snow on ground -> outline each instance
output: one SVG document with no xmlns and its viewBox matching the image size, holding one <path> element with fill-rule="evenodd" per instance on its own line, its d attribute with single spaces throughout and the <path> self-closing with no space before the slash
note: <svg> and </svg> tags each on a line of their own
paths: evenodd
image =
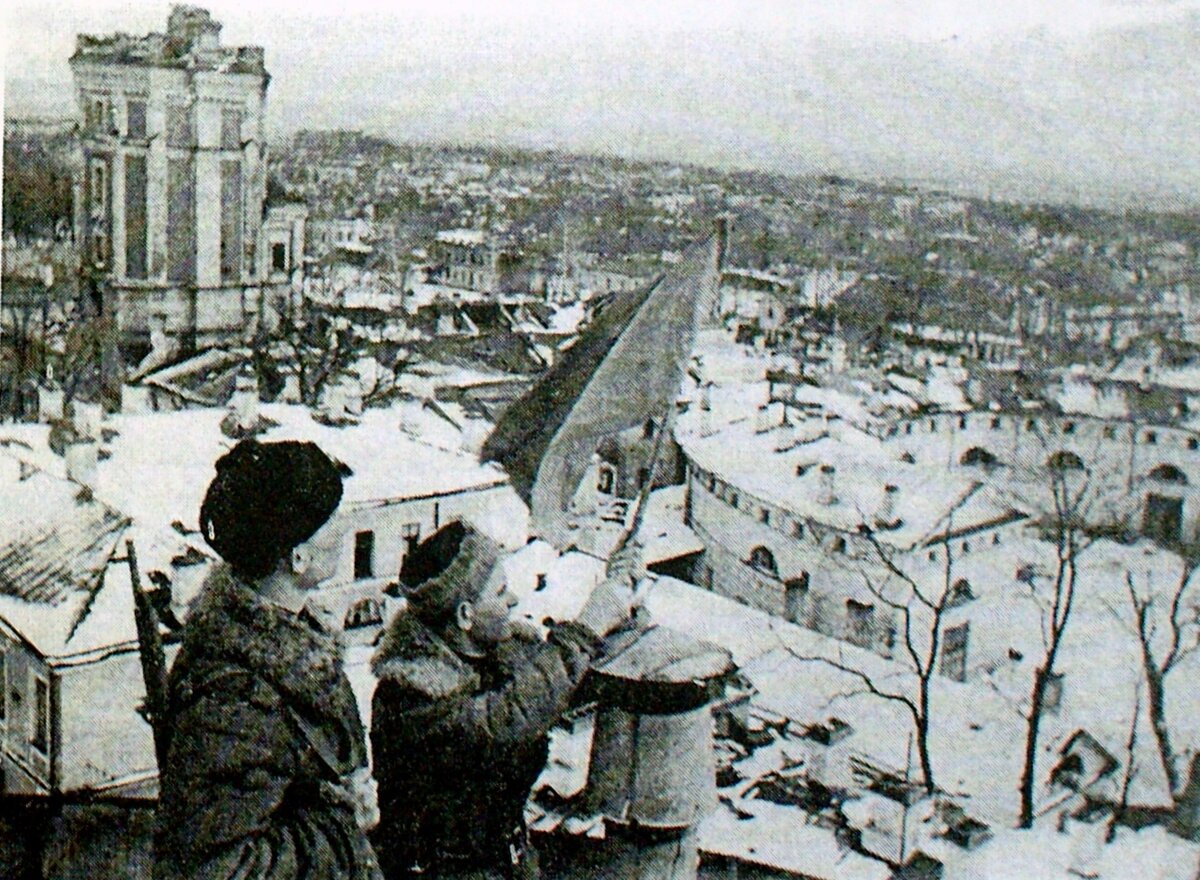
<svg viewBox="0 0 1200 880">
<path fill-rule="evenodd" d="M 1064 833 L 1052 827 L 1041 827 L 1026 831 L 1000 829 L 992 839 L 975 851 L 964 853 L 946 863 L 942 880 L 998 880 L 1002 878 L 1020 878 L 1024 880 L 1077 880 L 1082 877 L 1100 880 L 1194 880 L 1200 867 L 1200 846 L 1170 835 L 1160 827 L 1149 827 L 1139 831 L 1120 827 L 1112 844 L 1104 844 L 1107 822 L 1094 825 L 1070 821 Z"/>
<path fill-rule="evenodd" d="M 705 819 L 698 832 L 701 852 L 729 857 L 814 880 L 885 880 L 892 876 L 891 869 L 884 863 L 847 849 L 838 842 L 832 829 L 803 823 L 803 812 L 795 808 L 753 798 L 739 798 L 734 805 L 722 804 Z"/>
</svg>

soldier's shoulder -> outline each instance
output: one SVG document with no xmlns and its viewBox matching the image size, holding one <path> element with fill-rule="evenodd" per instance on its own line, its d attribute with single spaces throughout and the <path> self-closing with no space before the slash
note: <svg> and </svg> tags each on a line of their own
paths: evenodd
<svg viewBox="0 0 1200 880">
<path fill-rule="evenodd" d="M 429 699 L 440 699 L 473 692 L 481 686 L 478 675 L 433 632 L 410 614 L 401 612 L 385 631 L 372 663 L 372 668 L 381 685 L 389 683 L 412 695 Z"/>
</svg>

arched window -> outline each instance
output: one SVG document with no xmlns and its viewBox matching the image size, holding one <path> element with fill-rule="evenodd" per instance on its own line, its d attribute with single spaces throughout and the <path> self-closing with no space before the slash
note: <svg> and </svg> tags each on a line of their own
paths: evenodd
<svg viewBox="0 0 1200 880">
<path fill-rule="evenodd" d="M 1084 470 L 1084 464 L 1081 458 L 1075 453 L 1068 450 L 1060 450 L 1047 458 L 1046 463 L 1047 468 L 1053 471 L 1059 472 L 1063 472 L 1071 470 Z"/>
<path fill-rule="evenodd" d="M 1174 466 L 1167 464 L 1162 464 L 1152 470 L 1148 475 L 1149 479 L 1154 480 L 1159 482 L 1172 483 L 1180 485 L 1188 485 L 1188 480 L 1185 474 L 1181 470 Z"/>
<path fill-rule="evenodd" d="M 778 571 L 775 559 L 773 553 L 767 548 L 763 546 L 759 546 L 752 549 L 749 559 L 749 565 L 756 570 L 772 575 L 777 577 Z"/>
<path fill-rule="evenodd" d="M 971 447 L 960 457 L 960 464 L 968 466 L 990 466 L 996 464 L 997 460 L 996 456 L 986 449 L 981 447 Z"/>
<path fill-rule="evenodd" d="M 379 600 L 369 597 L 360 600 L 352 605 L 348 610 L 344 619 L 344 629 L 352 629 L 383 624 L 383 611 L 382 604 Z"/>
</svg>

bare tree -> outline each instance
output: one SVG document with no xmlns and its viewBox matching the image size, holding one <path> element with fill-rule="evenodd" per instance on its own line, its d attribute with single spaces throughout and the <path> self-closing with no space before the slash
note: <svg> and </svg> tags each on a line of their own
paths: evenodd
<svg viewBox="0 0 1200 880">
<path fill-rule="evenodd" d="M 1125 745 L 1126 759 L 1121 788 L 1118 801 L 1114 808 L 1106 834 L 1106 842 L 1111 843 L 1115 839 L 1117 825 L 1125 820 L 1129 804 L 1129 796 L 1133 780 L 1137 773 L 1136 759 L 1138 722 L 1141 711 L 1141 688 L 1140 683 L 1135 689 L 1135 699 L 1128 737 Z"/>
<path fill-rule="evenodd" d="M 1181 554 L 1181 571 L 1173 587 L 1164 593 L 1155 593 L 1151 582 L 1144 592 L 1138 591 L 1131 573 L 1125 573 L 1130 606 L 1133 613 L 1133 631 L 1138 643 L 1147 689 L 1148 711 L 1158 750 L 1173 798 L 1179 791 L 1181 779 L 1165 713 L 1168 679 L 1184 659 L 1200 650 L 1200 606 L 1191 584 L 1192 577 L 1200 563 L 1200 557 L 1195 548 L 1183 548 Z"/>
<path fill-rule="evenodd" d="M 339 326 L 338 321 L 306 299 L 298 309 L 280 308 L 277 328 L 270 336 L 281 342 L 295 368 L 302 402 L 310 406 L 317 404 L 325 384 L 342 369 L 352 364 L 360 352 L 352 330 L 347 326 Z"/>
<path fill-rule="evenodd" d="M 912 677 L 907 682 L 894 684 L 871 675 L 843 661 L 820 656 L 804 656 L 791 652 L 799 659 L 809 662 L 818 662 L 840 671 L 855 679 L 861 688 L 857 693 L 867 693 L 903 707 L 911 720 L 923 786 L 931 795 L 937 788 L 929 742 L 932 724 L 931 693 L 942 650 L 945 618 L 955 601 L 952 553 L 948 527 L 944 542 L 945 555 L 941 575 L 931 584 L 923 585 L 896 563 L 892 552 L 869 530 L 862 531 L 881 567 L 872 572 L 860 571 L 865 588 L 880 604 L 893 612 L 899 622 L 897 635 L 900 646 L 900 659 Z"/>
<path fill-rule="evenodd" d="M 1040 608 L 1042 652 L 1035 670 L 1029 698 L 1023 766 L 1019 784 L 1020 802 L 1020 828 L 1031 828 L 1033 823 L 1037 756 L 1041 723 L 1046 707 L 1047 694 L 1056 676 L 1056 664 L 1074 609 L 1078 581 L 1080 556 L 1092 543 L 1094 533 L 1088 523 L 1089 509 L 1096 498 L 1085 471 L 1061 469 L 1051 469 L 1050 484 L 1053 507 L 1041 524 L 1045 535 L 1053 546 L 1056 554 L 1054 575 L 1048 595 L 1040 593 L 1034 578 L 1027 579 L 1031 596 Z"/>
</svg>

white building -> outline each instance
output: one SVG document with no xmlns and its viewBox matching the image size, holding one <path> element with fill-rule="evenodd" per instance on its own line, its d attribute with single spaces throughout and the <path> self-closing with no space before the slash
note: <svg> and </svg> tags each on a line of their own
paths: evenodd
<svg viewBox="0 0 1200 880">
<path fill-rule="evenodd" d="M 220 44 L 221 25 L 204 9 L 177 4 L 170 14 L 166 33 L 95 35 L 80 34 L 70 62 L 82 115 L 82 174 L 76 182 L 76 226 L 88 273 L 110 287 L 109 304 L 125 337 L 146 338 L 152 317 L 162 317 L 169 335 L 203 340 L 241 334 L 267 313 L 262 294 L 288 294 L 288 285 L 271 288 L 302 262 L 304 210 L 301 205 L 265 211 L 267 154 L 265 120 L 268 77 L 261 46 L 225 47 Z"/>
<path fill-rule="evenodd" d="M 4 792 L 26 794 L 153 795 L 156 770 L 151 729 L 138 712 L 145 696 L 133 610 L 133 597 L 125 541 L 135 541 L 144 588 L 151 589 L 158 578 L 169 580 L 182 597 L 193 594 L 210 562 L 191 542 L 172 530 L 158 531 L 133 526 L 127 517 L 90 496 L 78 483 L 51 475 L 6 455 L 0 457 L 0 657 L 0 741 Z M 80 461 L 71 453 L 73 470 Z"/>
</svg>

